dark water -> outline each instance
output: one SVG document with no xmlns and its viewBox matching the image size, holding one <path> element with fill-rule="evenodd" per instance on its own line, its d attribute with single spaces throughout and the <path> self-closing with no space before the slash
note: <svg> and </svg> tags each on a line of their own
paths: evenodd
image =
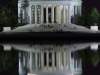
<svg viewBox="0 0 100 75">
<path fill-rule="evenodd" d="M 51 43 L 39 44 L 39 42 L 37 43 L 22 43 L 18 42 L 20 43 L 0 43 L 0 75 L 90 75 L 100 75 L 100 57 L 99 42 L 93 42 L 75 43 Z"/>
</svg>

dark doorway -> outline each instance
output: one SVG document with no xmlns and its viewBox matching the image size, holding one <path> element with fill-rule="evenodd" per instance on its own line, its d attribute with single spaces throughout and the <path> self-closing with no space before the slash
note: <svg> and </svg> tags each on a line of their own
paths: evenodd
<svg viewBox="0 0 100 75">
<path fill-rule="evenodd" d="M 55 62 L 54 66 L 58 65 L 55 63 L 57 63 L 56 60 L 57 60 L 56 57 L 56 53 L 54 53 Z"/>
<path fill-rule="evenodd" d="M 49 53 L 49 66 L 52 66 L 52 53 Z"/>
<path fill-rule="evenodd" d="M 43 58 L 44 56 L 44 65 L 45 67 L 47 63 L 46 62 L 46 53 L 45 51 Z"/>
<path fill-rule="evenodd" d="M 48 8 L 48 22 L 51 23 L 51 8 Z M 44 23 L 46 23 L 46 8 L 44 8 Z"/>
<path fill-rule="evenodd" d="M 48 8 L 48 22 L 51 23 L 52 21 L 52 17 L 51 19 L 52 13 L 51 8 Z M 46 8 L 44 8 L 44 23 L 46 23 Z M 54 21 L 56 24 L 56 8 L 54 8 Z"/>
<path fill-rule="evenodd" d="M 51 14 L 52 16 L 51 12 L 51 8 L 48 8 L 48 22 L 51 23 Z"/>
</svg>

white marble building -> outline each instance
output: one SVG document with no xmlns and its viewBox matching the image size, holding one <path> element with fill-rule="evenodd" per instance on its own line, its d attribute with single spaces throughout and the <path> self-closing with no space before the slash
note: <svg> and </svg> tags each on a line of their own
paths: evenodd
<svg viewBox="0 0 100 75">
<path fill-rule="evenodd" d="M 71 23 L 77 23 L 78 21 L 78 17 L 81 16 L 81 12 L 82 2 L 81 0 L 19 0 L 18 3 L 18 16 L 19 18 L 22 17 L 22 23 L 36 24 L 51 23 L 59 23 L 57 24 L 64 23 L 64 24 Z M 18 21 L 21 22 L 21 20 Z"/>
</svg>

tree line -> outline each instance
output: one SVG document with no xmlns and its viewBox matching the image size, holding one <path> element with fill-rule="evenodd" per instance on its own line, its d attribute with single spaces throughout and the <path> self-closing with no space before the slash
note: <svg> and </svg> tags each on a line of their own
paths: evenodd
<svg viewBox="0 0 100 75">
<path fill-rule="evenodd" d="M 18 18 L 17 11 L 18 13 L 17 8 L 18 10 L 17 3 L 19 1 L 15 0 L 11 0 L 13 1 L 5 5 L 0 4 L 0 29 L 3 27 L 8 27 L 6 26 L 15 27 L 18 23 Z"/>
<path fill-rule="evenodd" d="M 79 20 L 78 24 L 84 26 L 88 26 L 89 27 L 93 25 L 95 23 L 97 23 L 98 27 L 100 26 L 100 14 L 98 10 L 94 7 L 95 8 L 92 8 L 91 12 L 88 12 L 88 9 L 87 11 L 83 5 L 82 10 L 82 14 L 80 18 L 79 16 Z"/>
</svg>

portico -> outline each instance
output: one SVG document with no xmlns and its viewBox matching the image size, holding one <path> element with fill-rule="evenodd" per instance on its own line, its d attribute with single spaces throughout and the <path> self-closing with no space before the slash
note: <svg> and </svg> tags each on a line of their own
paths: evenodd
<svg viewBox="0 0 100 75">
<path fill-rule="evenodd" d="M 70 6 L 68 5 L 32 5 L 30 9 L 31 10 L 31 14 L 32 18 L 31 16 L 30 19 L 31 24 L 35 24 L 33 23 L 37 24 L 38 22 L 38 24 L 43 23 L 60 23 L 58 24 L 63 23 L 70 23 L 71 18 L 70 17 L 70 11 L 69 13 L 70 9 Z"/>
<path fill-rule="evenodd" d="M 25 5 L 25 2 L 26 0 L 22 0 L 24 1 L 20 0 L 19 1 L 19 5 L 18 10 L 20 10 L 21 8 L 22 12 L 21 13 L 23 13 L 23 18 L 25 22 L 27 20 L 29 24 L 39 24 L 48 23 L 46 24 L 51 23 L 55 23 L 59 24 L 64 23 L 62 24 L 73 23 L 77 23 L 78 19 L 78 16 L 82 15 L 81 14 L 81 2 L 82 4 L 81 0 L 76 1 L 70 0 L 72 1 L 68 0 L 61 0 L 63 1 L 55 0 L 28 0 L 26 1 L 28 1 L 28 6 L 26 6 L 23 8 L 21 4 L 20 6 L 21 1 L 23 5 Z M 20 11 L 18 12 L 20 13 Z"/>
</svg>

